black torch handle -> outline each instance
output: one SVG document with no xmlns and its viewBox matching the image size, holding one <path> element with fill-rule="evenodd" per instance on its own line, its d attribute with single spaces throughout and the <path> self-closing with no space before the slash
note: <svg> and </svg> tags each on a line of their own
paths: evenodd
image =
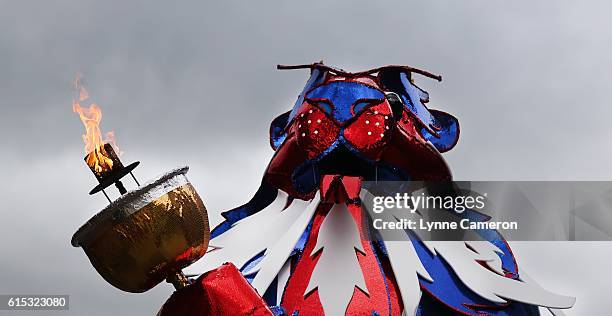
<svg viewBox="0 0 612 316">
<path fill-rule="evenodd" d="M 128 192 L 127 191 L 123 184 L 120 180 L 117 180 L 115 183 L 116 188 L 118 189 L 121 195 L 122 195 Z"/>
</svg>

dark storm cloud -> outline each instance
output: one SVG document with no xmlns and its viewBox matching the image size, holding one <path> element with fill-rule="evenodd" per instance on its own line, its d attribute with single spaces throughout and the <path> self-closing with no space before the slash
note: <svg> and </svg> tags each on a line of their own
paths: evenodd
<svg viewBox="0 0 612 316">
<path fill-rule="evenodd" d="M 610 5 L 607 1 L 440 1 L 350 1 L 334 2 L 321 0 L 305 2 L 217 1 L 182 3 L 139 1 L 0 1 L 0 131 L 2 135 L 3 200 L 0 236 L 12 243 L 0 242 L 0 261 L 0 292 L 66 292 L 73 295 L 73 314 L 137 314 L 152 314 L 170 292 L 168 286 L 160 286 L 151 293 L 129 296 L 110 287 L 93 271 L 81 250 L 69 247 L 70 234 L 105 203 L 102 198 L 85 196 L 93 181 L 82 161 L 81 124 L 71 109 L 71 82 L 76 72 L 82 73 L 92 98 L 104 109 L 103 130 L 115 130 L 126 161 L 143 160 L 137 174 L 147 179 L 180 163 L 191 164 L 190 177 L 214 213 L 246 201 L 256 188 L 271 152 L 267 146 L 268 123 L 277 115 L 289 109 L 307 78 L 307 71 L 275 71 L 276 63 L 304 63 L 323 59 L 329 64 L 356 70 L 386 64 L 410 64 L 444 75 L 442 84 L 418 76 L 416 82 L 430 91 L 433 107 L 455 114 L 462 124 L 462 137 L 457 148 L 446 156 L 458 179 L 610 179 L 612 151 L 606 140 L 612 135 L 609 125 L 611 92 L 607 85 L 611 81 L 612 31 L 608 16 Z"/>
<path fill-rule="evenodd" d="M 5 3 L 0 15 L 2 48 L 0 87 L 4 135 L 22 132 L 20 136 L 4 140 L 24 156 L 42 149 L 31 144 L 44 140 L 43 148 L 48 150 L 74 143 L 81 127 L 70 113 L 71 81 L 78 70 L 83 73 L 93 98 L 104 108 L 103 128 L 116 130 L 121 144 L 147 147 L 159 145 L 185 150 L 195 139 L 200 147 L 217 147 L 229 140 L 264 144 L 270 119 L 289 109 L 307 76 L 305 71 L 278 72 L 274 69 L 275 63 L 301 63 L 322 59 L 345 68 L 362 69 L 387 63 L 413 64 L 444 74 L 445 81 L 440 84 L 424 78 L 416 79 L 432 93 L 432 106 L 453 112 L 460 118 L 464 132 L 459 148 L 449 156 L 453 162 L 456 157 L 469 172 L 456 171 L 461 177 L 487 176 L 489 171 L 479 172 L 483 163 L 505 176 L 515 176 L 513 168 L 529 170 L 538 165 L 547 177 L 602 176 L 597 170 L 579 163 L 577 156 L 565 155 L 569 149 L 585 151 L 602 150 L 582 139 L 609 136 L 605 117 L 611 112 L 607 103 L 611 46 L 604 2 L 592 2 L 587 5 L 570 2 L 530 1 L 529 4 L 473 1 L 431 4 L 426 2 L 346 3 L 312 2 L 308 5 L 239 2 L 235 1 L 178 5 L 167 3 L 152 5 L 148 2 L 47 2 L 42 6 L 28 1 Z M 556 171 L 566 163 L 575 167 L 563 176 Z M 501 163 L 510 155 L 513 169 Z M 473 159 L 474 150 L 487 159 Z M 610 150 L 603 149 L 602 156 L 611 156 Z"/>
</svg>

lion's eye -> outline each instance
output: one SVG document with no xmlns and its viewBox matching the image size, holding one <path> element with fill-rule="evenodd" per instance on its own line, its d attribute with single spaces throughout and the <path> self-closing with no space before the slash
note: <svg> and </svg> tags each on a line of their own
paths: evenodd
<svg viewBox="0 0 612 316">
<path fill-rule="evenodd" d="M 360 101 L 354 105 L 354 112 L 357 113 L 364 109 L 364 108 L 370 104 L 370 101 Z"/>
<path fill-rule="evenodd" d="M 321 110 L 328 114 L 332 113 L 331 112 L 331 104 L 330 106 L 329 102 L 320 100 L 308 100 L 308 101 L 310 104 L 318 106 Z"/>
<path fill-rule="evenodd" d="M 353 107 L 353 111 L 355 114 L 358 113 L 364 109 L 364 108 L 378 104 L 382 101 L 380 100 L 372 99 L 368 99 L 366 100 L 361 100 L 356 102 Z"/>
</svg>

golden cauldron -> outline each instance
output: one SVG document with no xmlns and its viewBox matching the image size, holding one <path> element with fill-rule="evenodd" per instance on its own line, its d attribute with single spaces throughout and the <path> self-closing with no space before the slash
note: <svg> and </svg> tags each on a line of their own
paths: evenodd
<svg viewBox="0 0 612 316">
<path fill-rule="evenodd" d="M 187 281 L 181 270 L 201 258 L 207 250 L 210 234 L 207 212 L 202 200 L 185 176 L 188 166 L 172 171 L 137 189 L 129 192 L 117 199 L 92 218 L 75 233 L 72 239 L 72 246 L 82 247 L 99 274 L 112 285 L 124 291 L 138 293 L 147 291 L 166 279 L 177 287 L 184 286 Z"/>
</svg>

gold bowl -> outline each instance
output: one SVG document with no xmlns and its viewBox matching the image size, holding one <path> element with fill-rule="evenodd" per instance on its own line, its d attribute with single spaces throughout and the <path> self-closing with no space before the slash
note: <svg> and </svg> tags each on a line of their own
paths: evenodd
<svg viewBox="0 0 612 316">
<path fill-rule="evenodd" d="M 189 167 L 183 167 L 166 174 L 134 191 L 130 191 L 113 202 L 91 219 L 76 232 L 72 239 L 72 246 L 82 247 L 97 271 L 107 282 L 124 291 L 138 293 L 147 291 L 166 279 L 170 281 L 180 281 L 181 270 L 201 258 L 207 250 L 210 234 L 207 212 L 202 200 L 185 176 Z"/>
</svg>

